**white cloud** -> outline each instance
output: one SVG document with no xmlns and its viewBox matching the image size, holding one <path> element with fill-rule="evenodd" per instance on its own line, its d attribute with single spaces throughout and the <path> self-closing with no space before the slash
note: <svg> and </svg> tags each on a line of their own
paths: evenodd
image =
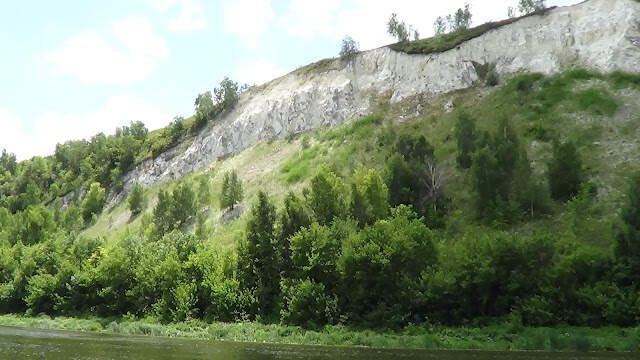
<svg viewBox="0 0 640 360">
<path fill-rule="evenodd" d="M 287 12 L 279 19 L 280 24 L 289 32 L 305 39 L 309 39 L 317 35 L 329 36 L 334 34 L 330 24 L 335 24 L 339 9 L 341 4 L 340 0 L 311 1 L 305 0 L 292 0 L 289 4 Z M 363 19 L 358 18 L 358 22 Z"/>
<path fill-rule="evenodd" d="M 43 156 L 52 154 L 55 150 L 55 145 L 70 140 L 88 139 L 98 133 L 112 134 L 118 126 L 127 125 L 131 121 L 142 121 L 150 129 L 155 129 L 167 125 L 171 118 L 169 114 L 137 96 L 114 96 L 107 99 L 106 103 L 98 111 L 78 113 L 62 113 L 55 111 L 48 111 L 39 116 L 34 123 L 34 133 L 28 133 L 20 128 L 20 119 L 5 110 L 0 109 L 0 123 L 4 127 L 0 135 L 0 148 L 6 147 L 8 151 L 15 153 L 19 160 L 27 159 L 35 155 Z"/>
<path fill-rule="evenodd" d="M 258 59 L 258 60 L 241 64 L 236 69 L 234 73 L 234 78 L 240 83 L 252 84 L 258 85 L 270 81 L 287 73 L 287 70 L 276 65 L 275 62 L 265 59 Z"/>
<path fill-rule="evenodd" d="M 204 29 L 207 24 L 201 4 L 201 0 L 148 0 L 152 7 L 158 11 L 163 12 L 173 9 L 173 12 L 177 14 L 169 20 L 168 26 L 169 30 L 177 32 L 189 32 Z"/>
<path fill-rule="evenodd" d="M 268 30 L 270 23 L 274 17 L 274 12 L 271 6 L 270 0 L 234 0 L 226 3 L 224 7 L 224 25 L 226 30 L 241 37 L 245 45 L 252 47 L 257 46 L 260 36 Z"/>
<path fill-rule="evenodd" d="M 0 127 L 3 129 L 0 132 L 0 149 L 5 149 L 11 152 L 15 152 L 14 149 L 25 145 L 19 135 L 22 133 L 20 118 L 5 109 L 0 108 Z"/>
<path fill-rule="evenodd" d="M 52 66 L 51 74 L 54 78 L 70 74 L 85 83 L 123 84 L 144 79 L 151 73 L 158 59 L 169 55 L 169 49 L 164 40 L 155 34 L 150 23 L 143 17 L 129 17 L 113 23 L 113 33 L 120 47 L 125 47 L 128 51 L 122 51 L 107 43 L 103 36 L 93 31 L 84 31 L 67 40 L 62 47 L 49 53 L 44 56 L 45 62 Z"/>
</svg>

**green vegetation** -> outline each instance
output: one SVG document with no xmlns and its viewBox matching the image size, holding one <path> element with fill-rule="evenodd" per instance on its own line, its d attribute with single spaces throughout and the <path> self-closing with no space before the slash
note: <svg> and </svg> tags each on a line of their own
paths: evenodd
<svg viewBox="0 0 640 360">
<path fill-rule="evenodd" d="M 237 172 L 235 170 L 225 173 L 220 196 L 220 208 L 229 208 L 233 209 L 234 206 L 243 200 L 243 190 L 242 183 L 238 176 Z"/>
<path fill-rule="evenodd" d="M 455 18 L 451 18 L 448 25 L 447 19 L 442 18 L 433 25 L 436 32 L 436 36 L 429 38 L 412 41 L 402 41 L 398 38 L 399 42 L 390 46 L 394 50 L 412 54 L 425 54 L 438 53 L 450 50 L 469 40 L 476 38 L 490 31 L 515 22 L 525 17 L 545 14 L 548 9 L 543 9 L 532 12 L 517 18 L 513 18 L 495 22 L 489 22 L 472 28 L 468 28 L 471 16 L 461 9 L 461 14 L 456 13 Z M 468 15 L 469 23 L 465 22 L 466 15 Z M 448 27 L 451 32 L 445 33 Z"/>
<path fill-rule="evenodd" d="M 131 191 L 127 200 L 127 205 L 133 216 L 138 215 L 143 209 L 145 205 L 144 193 L 144 189 L 140 184 L 136 183 L 133 187 Z"/>
<path fill-rule="evenodd" d="M 376 113 L 334 129 L 317 131 L 308 138 L 262 144 L 181 180 L 142 190 L 150 201 L 130 223 L 109 220 L 128 213 L 124 203 L 109 212 L 90 211 L 96 223 L 82 232 L 84 207 L 35 204 L 22 212 L 0 207 L 0 312 L 73 316 L 99 316 L 141 327 L 156 328 L 159 334 L 183 327 L 224 338 L 280 339 L 279 332 L 320 342 L 392 346 L 533 349 L 637 349 L 637 329 L 606 328 L 636 326 L 640 317 L 637 236 L 638 179 L 628 184 L 628 174 L 636 171 L 638 145 L 635 133 L 621 130 L 635 126 L 628 114 L 637 111 L 637 90 L 633 77 L 576 70 L 550 77 L 523 73 L 492 89 L 469 89 L 452 95 L 457 110 L 446 114 L 441 107 L 447 99 L 409 99 L 393 107 L 381 95 Z M 218 216 L 243 199 L 220 203 L 222 209 L 211 208 L 211 198 L 225 199 L 242 175 L 242 194 L 254 206 L 238 219 L 217 222 Z M 7 153 L 0 158 L 5 175 L 24 165 L 15 164 Z M 580 95 L 593 88 L 599 99 L 584 106 Z M 27 201 L 34 192 L 32 185 L 16 196 Z M 422 115 L 415 115 L 416 104 L 429 107 Z"/>
<path fill-rule="evenodd" d="M 361 346 L 380 348 L 449 349 L 502 350 L 587 351 L 637 351 L 640 347 L 640 329 L 610 327 L 598 329 L 574 327 L 544 328 L 533 328 L 510 324 L 472 328 L 452 328 L 437 326 L 420 326 L 410 325 L 399 331 L 384 331 L 366 330 L 341 326 L 326 326 L 315 330 L 311 330 L 296 326 L 271 324 L 267 325 L 254 322 L 224 323 L 217 322 L 209 323 L 193 320 L 168 324 L 162 324 L 151 318 L 140 319 L 124 318 L 108 318 L 28 317 L 9 315 L 0 315 L 0 325 L 47 329 L 75 330 L 121 334 L 174 337 L 184 337 L 225 341 L 308 345 Z"/>
</svg>

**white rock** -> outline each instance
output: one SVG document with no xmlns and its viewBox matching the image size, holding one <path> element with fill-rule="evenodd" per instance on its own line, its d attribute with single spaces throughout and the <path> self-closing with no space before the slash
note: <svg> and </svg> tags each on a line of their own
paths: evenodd
<svg viewBox="0 0 640 360">
<path fill-rule="evenodd" d="M 178 154 L 178 148 L 171 149 L 154 160 L 146 160 L 124 176 L 124 191 L 119 194 L 110 194 L 110 206 L 117 205 L 136 182 L 148 186 L 169 180 L 204 167 L 222 157 L 234 154 L 261 141 L 319 128 L 340 125 L 349 119 L 367 114 L 372 107 L 372 96 L 390 91 L 392 103 L 420 93 L 426 99 L 448 92 L 469 87 L 479 78 L 471 61 L 482 64 L 493 63 L 500 78 L 524 71 L 552 74 L 570 66 L 581 66 L 605 72 L 617 70 L 632 72 L 640 72 L 640 3 L 633 0 L 591 0 L 574 6 L 558 8 L 539 16 L 532 16 L 494 30 L 443 53 L 426 55 L 411 55 L 394 51 L 386 47 L 361 53 L 348 64 L 336 60 L 319 73 L 297 71 L 243 94 L 235 109 L 212 126 L 203 130 L 183 154 Z"/>
</svg>

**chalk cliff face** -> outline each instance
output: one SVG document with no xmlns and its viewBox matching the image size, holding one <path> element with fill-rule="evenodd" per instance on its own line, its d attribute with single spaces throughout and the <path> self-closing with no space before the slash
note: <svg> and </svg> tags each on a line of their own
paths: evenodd
<svg viewBox="0 0 640 360">
<path fill-rule="evenodd" d="M 331 60 L 309 69 L 298 70 L 243 94 L 235 108 L 200 133 L 185 151 L 180 151 L 179 146 L 140 164 L 125 176 L 123 193 L 111 194 L 110 206 L 118 203 L 136 182 L 148 186 L 179 177 L 203 167 L 222 157 L 237 153 L 263 140 L 273 139 L 322 127 L 336 126 L 352 118 L 364 115 L 370 112 L 376 94 L 390 92 L 392 103 L 420 93 L 427 98 L 472 86 L 479 78 L 474 64 L 495 64 L 499 77 L 525 71 L 551 74 L 572 66 L 579 66 L 607 72 L 618 70 L 629 72 L 640 72 L 640 3 L 633 0 L 590 0 L 574 6 L 553 9 L 544 15 L 531 16 L 494 30 L 443 53 L 424 55 L 410 55 L 392 50 L 387 47 L 364 52 L 349 61 Z"/>
</svg>

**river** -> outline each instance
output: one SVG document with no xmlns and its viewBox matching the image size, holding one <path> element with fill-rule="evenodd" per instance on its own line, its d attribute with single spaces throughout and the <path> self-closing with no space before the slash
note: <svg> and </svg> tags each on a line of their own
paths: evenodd
<svg viewBox="0 0 640 360">
<path fill-rule="evenodd" d="M 613 359 L 637 359 L 637 354 L 613 353 L 568 353 L 522 352 L 453 351 L 409 350 L 386 350 L 359 348 L 281 345 L 208 341 L 191 339 L 133 336 L 65 331 L 0 327 L 0 359 L 20 360 L 25 359 L 63 360 L 114 360 L 118 359 L 139 360 L 204 360 L 260 360 L 275 359 L 282 360 L 327 359 L 384 360 L 398 359 L 403 360 L 425 359 L 452 360 L 486 360 L 499 359 L 530 360 L 563 359 L 590 360 Z"/>
</svg>

